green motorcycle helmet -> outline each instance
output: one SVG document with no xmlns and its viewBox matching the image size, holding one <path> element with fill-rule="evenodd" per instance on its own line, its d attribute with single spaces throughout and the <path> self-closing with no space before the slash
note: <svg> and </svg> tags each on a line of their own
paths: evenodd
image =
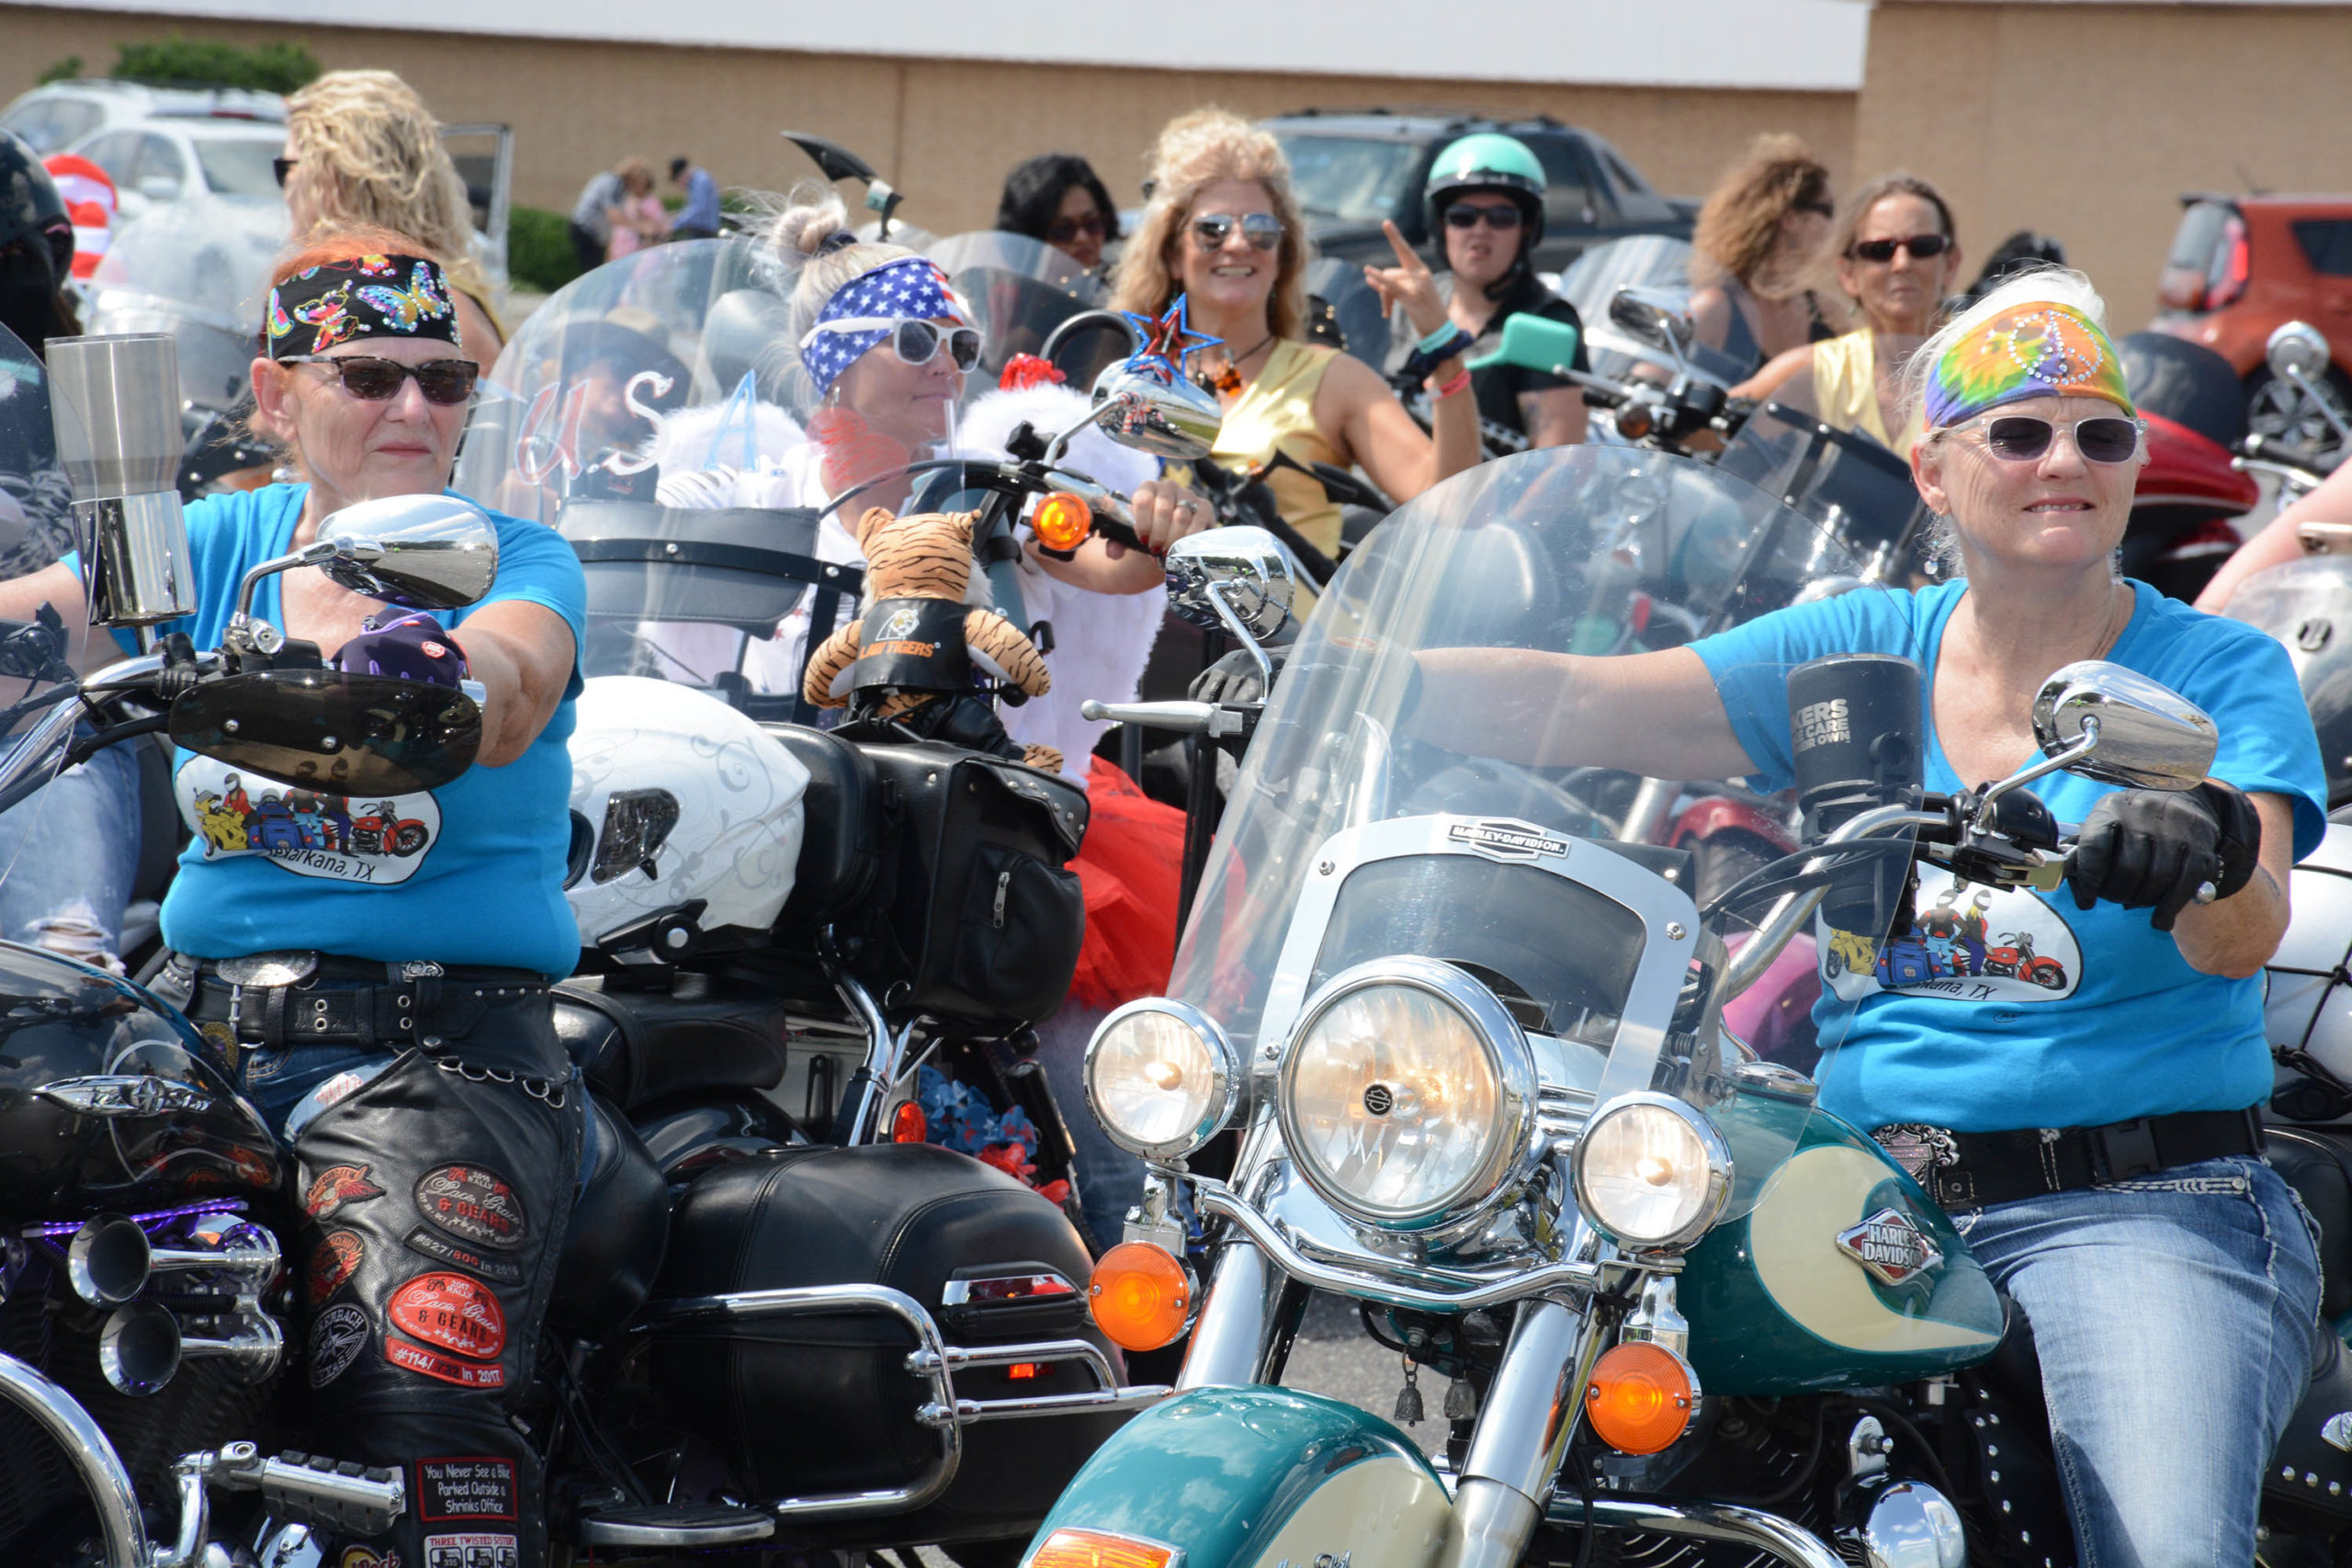
<svg viewBox="0 0 2352 1568">
<path fill-rule="evenodd" d="M 1473 190 L 1496 190 L 1510 195 L 1521 210 L 1521 258 L 1541 242 L 1544 230 L 1546 175 L 1535 153 L 1524 142 L 1505 134 L 1487 132 L 1464 137 L 1444 147 L 1432 164 L 1424 185 L 1424 222 L 1431 242 L 1442 248 L 1443 211 L 1456 197 Z"/>
</svg>

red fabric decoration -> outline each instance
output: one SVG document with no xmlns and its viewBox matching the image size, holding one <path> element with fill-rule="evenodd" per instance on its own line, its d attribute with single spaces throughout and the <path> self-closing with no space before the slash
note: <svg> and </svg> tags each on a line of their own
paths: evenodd
<svg viewBox="0 0 2352 1568">
<path fill-rule="evenodd" d="M 851 411 L 835 405 L 820 409 L 807 423 L 807 431 L 821 450 L 821 476 L 829 492 L 837 496 L 846 490 L 906 466 L 912 458 L 906 446 L 873 429 L 862 417 Z"/>
<path fill-rule="evenodd" d="M 1046 384 L 1064 384 L 1068 378 L 1065 373 L 1046 359 L 1026 353 L 1017 353 L 1008 360 L 1000 376 L 1000 390 L 1023 390 Z"/>
<path fill-rule="evenodd" d="M 1184 838 L 1184 813 L 1149 797 L 1118 767 L 1099 756 L 1091 759 L 1088 792 L 1091 818 L 1080 852 L 1070 867 L 1081 880 L 1087 927 L 1069 996 L 1072 1001 L 1103 1010 L 1164 989 L 1172 965 Z"/>
</svg>

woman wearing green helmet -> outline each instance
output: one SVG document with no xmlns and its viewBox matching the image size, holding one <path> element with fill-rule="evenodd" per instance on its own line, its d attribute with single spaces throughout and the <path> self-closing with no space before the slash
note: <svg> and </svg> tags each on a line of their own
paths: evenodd
<svg viewBox="0 0 2352 1568">
<path fill-rule="evenodd" d="M 1456 141 L 1439 152 L 1423 187 L 1426 226 L 1437 247 L 1443 276 L 1432 281 L 1448 321 L 1474 339 L 1474 355 L 1497 349 L 1507 319 L 1529 311 L 1582 330 L 1575 308 L 1543 285 L 1531 261 L 1544 231 L 1545 175 L 1536 155 L 1519 140 L 1498 133 L 1477 133 Z M 1472 388 L 1487 451 L 1499 454 L 1583 440 L 1588 412 L 1576 385 L 1559 377 L 1505 365 L 1473 371 Z M 1419 333 L 1401 321 L 1393 329 L 1389 378 L 1420 419 L 1430 418 Z M 1368 276 L 1400 319 L 1408 309 L 1396 295 L 1397 269 L 1367 268 Z M 1579 342 L 1572 367 L 1589 368 Z"/>
</svg>

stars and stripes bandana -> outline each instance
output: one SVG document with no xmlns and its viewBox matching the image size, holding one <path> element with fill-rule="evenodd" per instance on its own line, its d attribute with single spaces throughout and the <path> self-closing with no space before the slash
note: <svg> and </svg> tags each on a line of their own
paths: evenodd
<svg viewBox="0 0 2352 1568">
<path fill-rule="evenodd" d="M 1993 408 L 2039 396 L 2082 396 L 2111 400 L 2128 416 L 2135 412 L 2119 357 L 2105 331 L 2072 307 L 2050 302 L 2029 302 L 1999 313 L 1953 344 L 1934 365 L 1926 390 L 1924 413 L 1929 427 L 1954 425 Z"/>
<path fill-rule="evenodd" d="M 909 255 L 854 276 L 836 290 L 820 311 L 799 353 L 820 398 L 850 366 L 891 335 L 888 328 L 835 332 L 826 330 L 826 322 L 856 318 L 902 320 L 948 320 L 967 324 L 967 317 L 950 290 L 947 276 L 928 258 Z"/>
</svg>

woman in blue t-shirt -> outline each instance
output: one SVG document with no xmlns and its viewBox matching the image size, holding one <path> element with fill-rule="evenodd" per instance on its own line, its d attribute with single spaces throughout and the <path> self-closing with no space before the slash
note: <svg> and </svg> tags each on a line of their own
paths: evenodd
<svg viewBox="0 0 2352 1568">
<path fill-rule="evenodd" d="M 1917 880 L 1916 963 L 1839 964 L 1824 985 L 1854 1008 L 1851 1022 L 1819 1068 L 1823 1106 L 1877 1134 L 1952 1213 L 1977 1258 L 2031 1318 L 2069 1511 L 2086 1562 L 2245 1563 L 2252 1560 L 2262 1470 L 2307 1381 L 2319 1286 L 2311 1234 L 2293 1195 L 2261 1158 L 2256 1108 L 2272 1083 L 2257 976 L 2286 931 L 2288 868 L 2324 831 L 2324 788 L 2316 744 L 2284 650 L 2251 628 L 2196 613 L 2113 572 L 2145 446 L 2095 293 L 2078 274 L 2043 271 L 2006 285 L 1926 343 L 1907 375 L 1925 427 L 1910 456 L 1919 493 L 1945 524 L 1957 580 L 1909 595 L 1860 592 L 1778 612 L 1690 647 L 1579 667 L 1571 685 L 1591 706 L 1535 747 L 1539 764 L 1600 762 L 1675 779 L 1758 775 L 1770 790 L 1792 782 L 1786 671 L 1826 653 L 1879 650 L 1916 658 L 1927 671 L 1927 788 L 1949 792 L 2004 777 L 2037 755 L 2030 705 L 2048 674 L 2075 660 L 2109 659 L 2178 691 L 2216 717 L 2222 742 L 2208 782 L 2185 794 L 2115 788 L 2062 773 L 2036 784 L 2057 818 L 2083 823 L 2068 897 L 1968 886 L 1928 866 Z M 1496 714 L 1497 742 L 1514 705 L 1491 660 L 1466 650 L 1424 657 L 1424 709 Z M 1579 733 L 1643 737 L 1653 752 L 1574 757 Z"/>
<path fill-rule="evenodd" d="M 431 1455 L 468 1455 L 469 1514 L 525 1568 L 545 1558 L 544 1514 L 532 1444 L 507 1421 L 527 1384 L 579 1165 L 581 1100 L 552 1025 L 548 985 L 577 962 L 578 932 L 560 889 L 569 839 L 567 757 L 585 590 L 577 559 L 550 530 L 498 515 L 498 574 L 483 601 L 442 621 L 356 595 L 309 568 L 266 580 L 254 608 L 343 669 L 452 684 L 469 673 L 487 689 L 478 764 L 445 788 L 389 798 L 339 797 L 261 778 L 181 750 L 175 791 L 194 834 L 162 911 L 169 958 L 155 988 L 194 1019 L 243 1092 L 291 1137 L 305 1213 L 299 1267 L 306 1351 L 285 1386 L 312 1390 L 320 1418 L 302 1448 L 404 1472 L 413 1498 L 435 1495 Z M 277 266 L 253 374 L 256 427 L 279 442 L 306 481 L 203 500 L 187 509 L 198 612 L 172 627 L 217 647 L 246 570 L 311 542 L 325 517 L 356 502 L 446 489 L 481 366 L 465 354 L 443 268 L 413 241 L 384 231 L 345 231 L 311 243 Z M 0 586 L 0 616 L 26 618 L 45 600 L 85 632 L 76 560 Z M 327 1542 L 327 1560 L 428 1561 L 421 1510 L 413 1507 L 389 1536 Z"/>
</svg>

